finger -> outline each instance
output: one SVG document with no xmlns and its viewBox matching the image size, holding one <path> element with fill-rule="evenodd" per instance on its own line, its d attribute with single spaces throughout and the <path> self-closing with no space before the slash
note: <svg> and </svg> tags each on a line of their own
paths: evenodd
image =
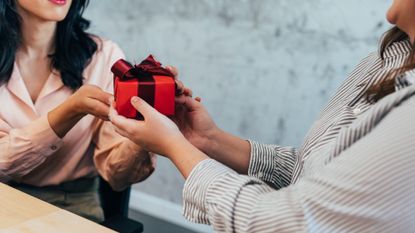
<svg viewBox="0 0 415 233">
<path fill-rule="evenodd" d="M 88 112 L 93 115 L 99 117 L 107 117 L 109 113 L 109 106 L 106 104 L 98 100 L 94 99 L 90 99 L 87 101 L 87 105 L 89 110 Z"/>
<path fill-rule="evenodd" d="M 176 80 L 178 76 L 178 71 L 176 67 L 172 66 L 166 66 L 166 70 L 167 68 L 174 76 Z"/>
<path fill-rule="evenodd" d="M 193 92 L 190 88 L 186 88 L 185 86 L 183 93 L 184 95 L 192 97 L 193 93 Z"/>
<path fill-rule="evenodd" d="M 179 80 L 175 80 L 176 84 L 176 89 L 177 87 L 176 91 L 176 95 L 180 95 L 184 93 L 185 88 L 183 83 Z"/>
<path fill-rule="evenodd" d="M 202 97 L 197 97 L 196 96 L 195 101 L 200 102 L 202 101 L 201 98 Z"/>
<path fill-rule="evenodd" d="M 131 98 L 131 103 L 134 108 L 143 115 L 145 119 L 148 117 L 149 117 L 154 114 L 155 114 L 156 110 L 152 107 L 149 104 L 139 97 L 136 96 Z"/>
<path fill-rule="evenodd" d="M 179 80 L 175 80 L 176 84 L 177 84 L 177 88 L 180 89 L 184 90 L 185 87 L 184 86 L 183 82 Z"/>
<path fill-rule="evenodd" d="M 115 100 L 114 96 L 111 96 L 108 101 L 110 106 L 111 107 L 115 108 Z"/>
<path fill-rule="evenodd" d="M 129 119 L 125 117 L 114 113 L 112 109 L 109 117 L 111 122 L 114 126 L 120 130 L 120 132 L 127 133 L 132 131 L 130 130 L 140 131 L 140 130 L 143 126 L 143 122 L 131 119 Z"/>
<path fill-rule="evenodd" d="M 110 105 L 109 99 L 114 96 L 112 94 L 105 92 L 98 88 L 92 93 L 90 93 L 89 97 L 93 99 L 97 100 L 108 105 Z"/>
<path fill-rule="evenodd" d="M 186 96 L 184 95 L 179 95 L 181 96 L 176 96 L 175 99 L 175 103 L 179 105 L 181 105 L 185 104 L 186 98 Z"/>
<path fill-rule="evenodd" d="M 118 116 L 118 113 L 115 108 L 115 104 L 113 101 L 110 106 L 109 113 L 108 118 L 109 116 L 110 121 L 111 119 L 112 118 Z"/>
</svg>

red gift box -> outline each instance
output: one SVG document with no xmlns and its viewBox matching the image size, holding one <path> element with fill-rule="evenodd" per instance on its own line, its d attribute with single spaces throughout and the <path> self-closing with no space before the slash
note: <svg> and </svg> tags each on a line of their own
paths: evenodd
<svg viewBox="0 0 415 233">
<path fill-rule="evenodd" d="M 139 64 L 134 66 L 128 62 L 122 59 L 118 60 L 112 67 L 111 70 L 114 74 L 114 91 L 115 107 L 118 113 L 128 118 L 143 119 L 142 115 L 132 106 L 130 101 L 133 96 L 138 96 L 148 103 L 161 113 L 168 116 L 174 115 L 175 111 L 175 98 L 176 86 L 173 74 L 168 70 L 162 67 L 160 63 L 154 59 L 151 54 L 149 57 Z"/>
</svg>

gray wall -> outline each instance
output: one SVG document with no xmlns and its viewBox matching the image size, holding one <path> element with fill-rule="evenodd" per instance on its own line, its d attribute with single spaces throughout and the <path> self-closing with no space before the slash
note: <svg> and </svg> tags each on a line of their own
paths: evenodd
<svg viewBox="0 0 415 233">
<path fill-rule="evenodd" d="M 163 63 L 177 66 L 180 71 L 180 78 L 200 96 L 219 126 L 232 133 L 263 142 L 298 146 L 321 108 L 339 85 L 358 62 L 371 51 L 376 50 L 379 37 L 389 26 L 383 18 L 391 1 L 383 0 L 203 0 L 93 0 L 86 14 L 93 22 L 91 31 L 116 42 L 123 48 L 129 60 L 138 62 L 151 53 L 157 56 Z M 135 186 L 136 189 L 179 203 L 181 202 L 182 178 L 167 159 L 160 159 L 156 173 L 146 181 Z"/>
</svg>

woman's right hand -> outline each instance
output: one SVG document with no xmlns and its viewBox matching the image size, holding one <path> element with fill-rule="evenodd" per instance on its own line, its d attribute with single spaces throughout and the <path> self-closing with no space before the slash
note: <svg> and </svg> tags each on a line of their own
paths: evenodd
<svg viewBox="0 0 415 233">
<path fill-rule="evenodd" d="M 111 94 L 105 92 L 100 88 L 96 86 L 90 85 L 84 85 L 80 88 L 67 100 L 72 106 L 71 108 L 76 115 L 82 117 L 88 114 L 92 115 L 101 119 L 107 121 L 109 112 Z"/>
<path fill-rule="evenodd" d="M 48 113 L 48 120 L 51 127 L 57 135 L 62 139 L 67 133 L 70 130 L 75 126 L 77 122 L 87 115 L 90 114 L 103 120 L 109 120 L 108 118 L 110 103 L 111 94 L 105 92 L 97 86 L 89 85 L 84 85 L 79 89 L 63 103 Z"/>
</svg>

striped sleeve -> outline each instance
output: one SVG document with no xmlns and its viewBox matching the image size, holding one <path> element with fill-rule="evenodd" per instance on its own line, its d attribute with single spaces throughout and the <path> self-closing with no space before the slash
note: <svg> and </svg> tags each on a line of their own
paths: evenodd
<svg viewBox="0 0 415 233">
<path fill-rule="evenodd" d="M 305 176 L 295 184 L 279 190 L 275 190 L 259 179 L 238 174 L 214 160 L 205 160 L 198 164 L 186 181 L 184 189 L 184 216 L 190 220 L 201 223 L 210 223 L 216 232 L 413 232 L 415 228 L 413 217 L 415 213 L 415 202 L 413 201 L 415 190 L 413 179 L 415 175 L 415 145 L 412 141 L 415 137 L 415 110 L 415 98 L 412 98 L 394 109 L 369 133 L 311 175 Z"/>
<path fill-rule="evenodd" d="M 298 158 L 298 153 L 296 149 L 291 147 L 283 147 L 275 145 L 267 145 L 258 143 L 253 141 L 249 141 L 251 145 L 251 155 L 248 173 L 249 176 L 255 177 L 265 182 L 274 188 L 278 189 L 289 185 L 291 181 L 295 163 Z"/>
</svg>

